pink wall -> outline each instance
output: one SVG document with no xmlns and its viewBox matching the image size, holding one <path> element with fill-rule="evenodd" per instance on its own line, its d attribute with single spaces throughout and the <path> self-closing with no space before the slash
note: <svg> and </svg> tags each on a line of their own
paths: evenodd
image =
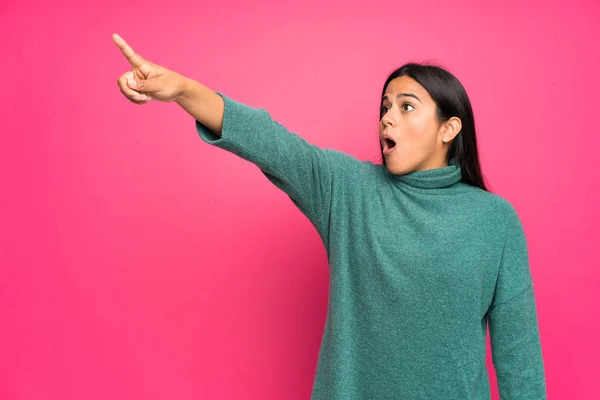
<svg viewBox="0 0 600 400">
<path fill-rule="evenodd" d="M 142 55 L 249 104 L 266 108 L 277 120 L 317 145 L 339 149 L 362 159 L 378 160 L 377 116 L 381 86 L 389 72 L 408 60 L 432 60 L 444 64 L 462 80 L 473 101 L 485 173 L 494 191 L 513 202 L 523 221 L 529 242 L 549 391 L 551 399 L 588 399 L 597 389 L 600 323 L 600 187 L 598 174 L 600 63 L 600 5 L 597 1 L 555 2 L 546 5 L 508 1 L 494 7 L 475 2 L 384 2 L 312 1 L 297 7 L 278 1 L 209 3 L 172 1 L 154 5 L 138 1 L 85 5 L 31 0 L 2 2 L 0 9 L 2 70 L 0 172 L 0 399 L 307 399 L 310 393 L 326 311 L 328 280 L 325 250 L 307 219 L 251 164 L 201 142 L 189 117 L 172 104 L 131 105 L 121 96 L 115 81 L 128 67 L 110 38 L 117 31 Z M 495 400 L 496 387 L 492 364 L 488 359 Z"/>
</svg>

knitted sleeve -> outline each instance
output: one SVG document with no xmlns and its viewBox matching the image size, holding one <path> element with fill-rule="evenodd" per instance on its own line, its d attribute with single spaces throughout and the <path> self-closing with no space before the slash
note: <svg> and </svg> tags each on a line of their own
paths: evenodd
<svg viewBox="0 0 600 400">
<path fill-rule="evenodd" d="M 198 121 L 196 121 L 197 132 L 203 141 L 235 154 L 259 167 L 263 174 L 277 187 L 286 193 L 300 211 L 307 216 L 323 237 L 329 217 L 334 176 L 336 162 L 342 159 L 353 159 L 350 155 L 333 149 L 323 149 L 311 144 L 273 119 L 266 110 L 250 106 L 234 100 L 221 93 L 217 92 L 224 99 L 224 116 L 221 137 L 214 134 Z"/>
<path fill-rule="evenodd" d="M 508 220 L 506 239 L 492 303 L 488 312 L 488 319 L 493 360 L 501 399 L 506 400 L 526 399 L 530 400 L 547 399 L 544 367 L 532 278 L 529 265 L 527 245 L 523 227 L 513 207 L 511 205 Z"/>
</svg>

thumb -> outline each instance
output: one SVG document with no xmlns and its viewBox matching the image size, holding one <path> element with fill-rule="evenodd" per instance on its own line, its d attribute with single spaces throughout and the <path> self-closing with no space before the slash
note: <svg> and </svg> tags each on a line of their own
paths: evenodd
<svg viewBox="0 0 600 400">
<path fill-rule="evenodd" d="M 161 79 L 157 78 L 147 79 L 137 81 L 133 78 L 129 78 L 127 81 L 129 87 L 139 92 L 157 92 L 163 89 Z"/>
</svg>

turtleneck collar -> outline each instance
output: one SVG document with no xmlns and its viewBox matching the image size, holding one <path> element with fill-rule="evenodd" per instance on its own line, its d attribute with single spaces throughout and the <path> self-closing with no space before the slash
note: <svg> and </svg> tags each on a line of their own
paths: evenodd
<svg viewBox="0 0 600 400">
<path fill-rule="evenodd" d="M 448 166 L 434 169 L 419 171 L 415 171 L 400 175 L 393 174 L 384 166 L 388 176 L 396 180 L 404 183 L 410 186 L 426 189 L 437 189 L 447 187 L 458 183 L 462 177 L 462 171 L 455 159 L 451 159 Z"/>
</svg>

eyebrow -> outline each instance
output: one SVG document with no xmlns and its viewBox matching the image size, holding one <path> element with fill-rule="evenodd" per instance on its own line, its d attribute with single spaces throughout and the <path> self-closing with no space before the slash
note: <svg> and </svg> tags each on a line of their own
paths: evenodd
<svg viewBox="0 0 600 400">
<path fill-rule="evenodd" d="M 397 94 L 396 98 L 405 97 L 412 97 L 422 103 L 420 99 L 413 93 L 406 93 L 405 92 Z M 384 95 L 382 99 L 382 102 L 387 99 L 389 102 L 389 97 L 388 95 Z"/>
</svg>

